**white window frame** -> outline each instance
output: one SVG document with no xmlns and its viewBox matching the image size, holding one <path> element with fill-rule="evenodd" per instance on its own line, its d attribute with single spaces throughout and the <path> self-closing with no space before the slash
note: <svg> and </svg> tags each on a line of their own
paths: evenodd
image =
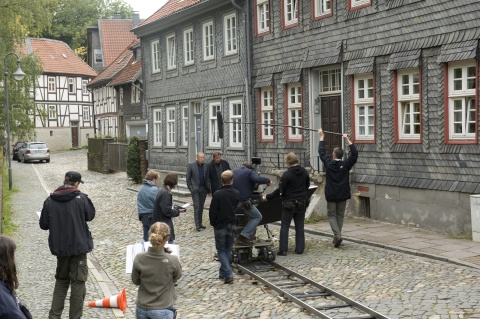
<svg viewBox="0 0 480 319">
<path fill-rule="evenodd" d="M 210 102 L 209 107 L 209 146 L 217 147 L 220 146 L 220 142 L 218 129 L 217 118 L 217 111 L 221 111 L 221 106 L 220 102 Z"/>
<path fill-rule="evenodd" d="M 190 28 L 184 31 L 184 64 L 185 66 L 194 64 L 194 43 L 193 32 L 193 28 Z"/>
<path fill-rule="evenodd" d="M 273 124 L 274 120 L 273 113 L 273 89 L 270 85 L 269 87 L 262 87 L 260 90 L 260 101 L 261 123 L 262 123 L 261 128 L 261 141 L 273 141 L 274 137 L 273 135 L 274 127 L 267 124 Z"/>
<path fill-rule="evenodd" d="M 314 3 L 315 7 L 314 9 L 314 13 L 316 18 L 319 18 L 331 15 L 332 13 L 332 1 L 334 0 L 315 0 Z"/>
<path fill-rule="evenodd" d="M 131 102 L 132 104 L 135 103 L 136 93 L 137 88 L 133 85 L 133 82 L 131 85 Z"/>
<path fill-rule="evenodd" d="M 70 77 L 69 77 L 67 81 L 68 83 L 68 93 L 70 94 L 74 94 L 75 92 L 75 79 Z"/>
<path fill-rule="evenodd" d="M 119 105 L 122 106 L 123 106 L 123 93 L 124 95 L 123 89 L 121 86 L 119 89 Z"/>
<path fill-rule="evenodd" d="M 458 140 L 475 140 L 477 127 L 476 97 L 475 93 L 477 85 L 477 78 L 475 60 L 466 60 L 464 61 L 448 63 L 448 122 L 449 140 L 453 141 Z M 455 78 L 455 71 L 460 69 L 462 74 L 460 78 Z M 474 74 L 470 76 L 467 74 L 469 69 L 474 69 Z M 469 130 L 470 124 L 473 124 L 473 129 Z M 460 89 L 454 85 L 460 83 Z"/>
<path fill-rule="evenodd" d="M 167 56 L 167 70 L 171 70 L 176 68 L 176 46 L 175 35 L 171 35 L 166 38 Z"/>
<path fill-rule="evenodd" d="M 153 138 L 154 146 L 162 146 L 162 114 L 161 109 L 154 109 L 153 112 Z"/>
<path fill-rule="evenodd" d="M 296 82 L 294 83 L 289 83 L 287 86 L 287 125 L 292 126 L 298 127 L 302 127 L 302 86 L 300 82 Z M 303 137 L 301 128 L 288 127 L 288 140 L 302 140 Z"/>
<path fill-rule="evenodd" d="M 51 120 L 56 120 L 57 118 L 57 113 L 56 106 L 54 105 L 49 105 L 48 108 L 48 119 Z"/>
<path fill-rule="evenodd" d="M 371 4 L 371 0 L 349 0 L 350 2 L 350 7 L 352 8 L 356 8 L 358 7 L 367 5 Z"/>
<path fill-rule="evenodd" d="M 89 93 L 87 88 L 88 80 L 82 80 L 82 91 L 83 95 L 88 95 Z"/>
<path fill-rule="evenodd" d="M 175 119 L 176 121 L 175 112 L 175 107 L 167 107 L 166 110 L 166 136 L 167 134 L 166 146 L 175 146 L 176 137 L 174 136 L 176 135 L 175 128 Z"/>
<path fill-rule="evenodd" d="M 229 143 L 231 147 L 243 147 L 243 141 L 242 118 L 242 109 L 243 107 L 242 100 L 231 100 L 229 103 L 229 110 L 230 118 L 229 129 Z"/>
<path fill-rule="evenodd" d="M 225 55 L 232 55 L 237 53 L 237 30 L 236 21 L 237 23 L 236 13 L 231 13 L 233 14 L 226 15 L 224 18 L 224 43 Z"/>
<path fill-rule="evenodd" d="M 189 109 L 188 104 L 186 104 L 181 106 L 182 118 L 182 140 L 181 142 L 183 146 L 188 146 L 189 128 Z"/>
<path fill-rule="evenodd" d="M 83 106 L 82 114 L 83 116 L 83 122 L 89 122 L 90 120 L 90 107 L 88 106 Z"/>
<path fill-rule="evenodd" d="M 264 34 L 270 32 L 270 7 L 269 0 L 257 0 L 257 34 Z"/>
<path fill-rule="evenodd" d="M 354 98 L 355 120 L 355 133 L 356 139 L 364 141 L 373 141 L 375 137 L 375 124 L 374 91 L 374 84 L 373 73 L 369 73 L 363 74 L 354 75 Z M 363 96 L 359 93 L 363 91 Z M 371 80 L 371 87 L 369 81 L 369 80 Z"/>
<path fill-rule="evenodd" d="M 151 42 L 151 55 L 152 69 L 152 73 L 158 73 L 161 71 L 160 62 L 160 42 L 159 40 L 155 40 Z"/>
<path fill-rule="evenodd" d="M 214 30 L 213 21 L 211 21 L 203 23 L 202 28 L 202 37 L 203 59 L 204 61 L 211 60 L 215 59 L 215 41 Z"/>
<path fill-rule="evenodd" d="M 336 67 L 332 68 L 323 68 L 319 70 L 319 89 L 320 95 L 325 94 L 340 93 L 341 91 L 342 80 L 340 67 Z M 325 82 L 327 82 L 325 86 Z"/>
<path fill-rule="evenodd" d="M 397 71 L 397 90 L 398 104 L 397 108 L 398 124 L 397 122 L 398 130 L 398 136 L 400 140 L 419 140 L 421 131 L 420 87 L 420 73 L 418 68 L 413 68 L 409 69 L 402 69 Z M 415 133 L 415 128 L 418 128 L 418 133 Z M 406 79 L 406 84 L 403 80 Z"/>
<path fill-rule="evenodd" d="M 284 23 L 285 27 L 288 27 L 292 25 L 298 24 L 298 2 L 301 0 L 283 0 L 283 7 Z"/>
<path fill-rule="evenodd" d="M 53 93 L 57 90 L 56 89 L 55 77 L 47 77 L 47 88 L 49 93 Z"/>
</svg>

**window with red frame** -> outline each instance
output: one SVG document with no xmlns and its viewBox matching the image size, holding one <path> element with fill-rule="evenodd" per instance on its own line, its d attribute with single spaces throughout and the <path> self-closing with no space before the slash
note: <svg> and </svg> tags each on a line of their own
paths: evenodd
<svg viewBox="0 0 480 319">
<path fill-rule="evenodd" d="M 287 85 L 287 125 L 295 127 L 288 127 L 287 139 L 291 141 L 294 140 L 302 140 L 303 137 L 301 128 L 302 124 L 302 94 L 301 92 L 302 88 L 301 83 L 291 83 Z"/>
</svg>

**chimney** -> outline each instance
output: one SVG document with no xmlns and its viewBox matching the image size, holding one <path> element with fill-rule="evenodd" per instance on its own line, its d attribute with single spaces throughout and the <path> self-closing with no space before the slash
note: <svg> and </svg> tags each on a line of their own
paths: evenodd
<svg viewBox="0 0 480 319">
<path fill-rule="evenodd" d="M 114 14 L 114 19 L 121 19 L 121 13 L 118 13 L 118 12 Z"/>
<path fill-rule="evenodd" d="M 132 23 L 134 29 L 140 22 L 140 13 L 137 11 L 133 11 L 132 14 Z"/>
</svg>

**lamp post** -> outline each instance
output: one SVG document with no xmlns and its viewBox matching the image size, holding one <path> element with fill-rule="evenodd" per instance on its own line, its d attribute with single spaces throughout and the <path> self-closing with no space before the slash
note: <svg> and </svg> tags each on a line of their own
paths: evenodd
<svg viewBox="0 0 480 319">
<path fill-rule="evenodd" d="M 7 62 L 6 64 L 7 58 L 11 55 L 15 55 L 17 59 L 17 70 L 13 74 L 14 78 L 18 81 L 24 80 L 25 73 L 21 70 L 20 65 L 20 58 L 15 52 L 11 52 L 6 54 L 4 58 L 4 71 L 5 81 L 4 85 L 5 89 L 5 103 L 6 113 L 7 135 L 7 143 L 6 152 L 8 164 L 9 191 L 12 189 L 12 173 L 11 169 L 10 146 L 11 148 L 10 141 L 10 127 L 9 108 L 8 85 L 8 77 Z"/>
</svg>

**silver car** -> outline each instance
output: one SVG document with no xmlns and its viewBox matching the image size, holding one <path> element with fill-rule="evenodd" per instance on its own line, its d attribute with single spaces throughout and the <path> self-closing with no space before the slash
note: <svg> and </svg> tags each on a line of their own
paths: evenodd
<svg viewBox="0 0 480 319">
<path fill-rule="evenodd" d="M 44 142 L 26 142 L 22 144 L 18 151 L 18 156 L 17 161 L 25 163 L 27 162 L 36 160 L 41 161 L 43 160 L 48 163 L 50 162 L 50 150 Z"/>
</svg>

